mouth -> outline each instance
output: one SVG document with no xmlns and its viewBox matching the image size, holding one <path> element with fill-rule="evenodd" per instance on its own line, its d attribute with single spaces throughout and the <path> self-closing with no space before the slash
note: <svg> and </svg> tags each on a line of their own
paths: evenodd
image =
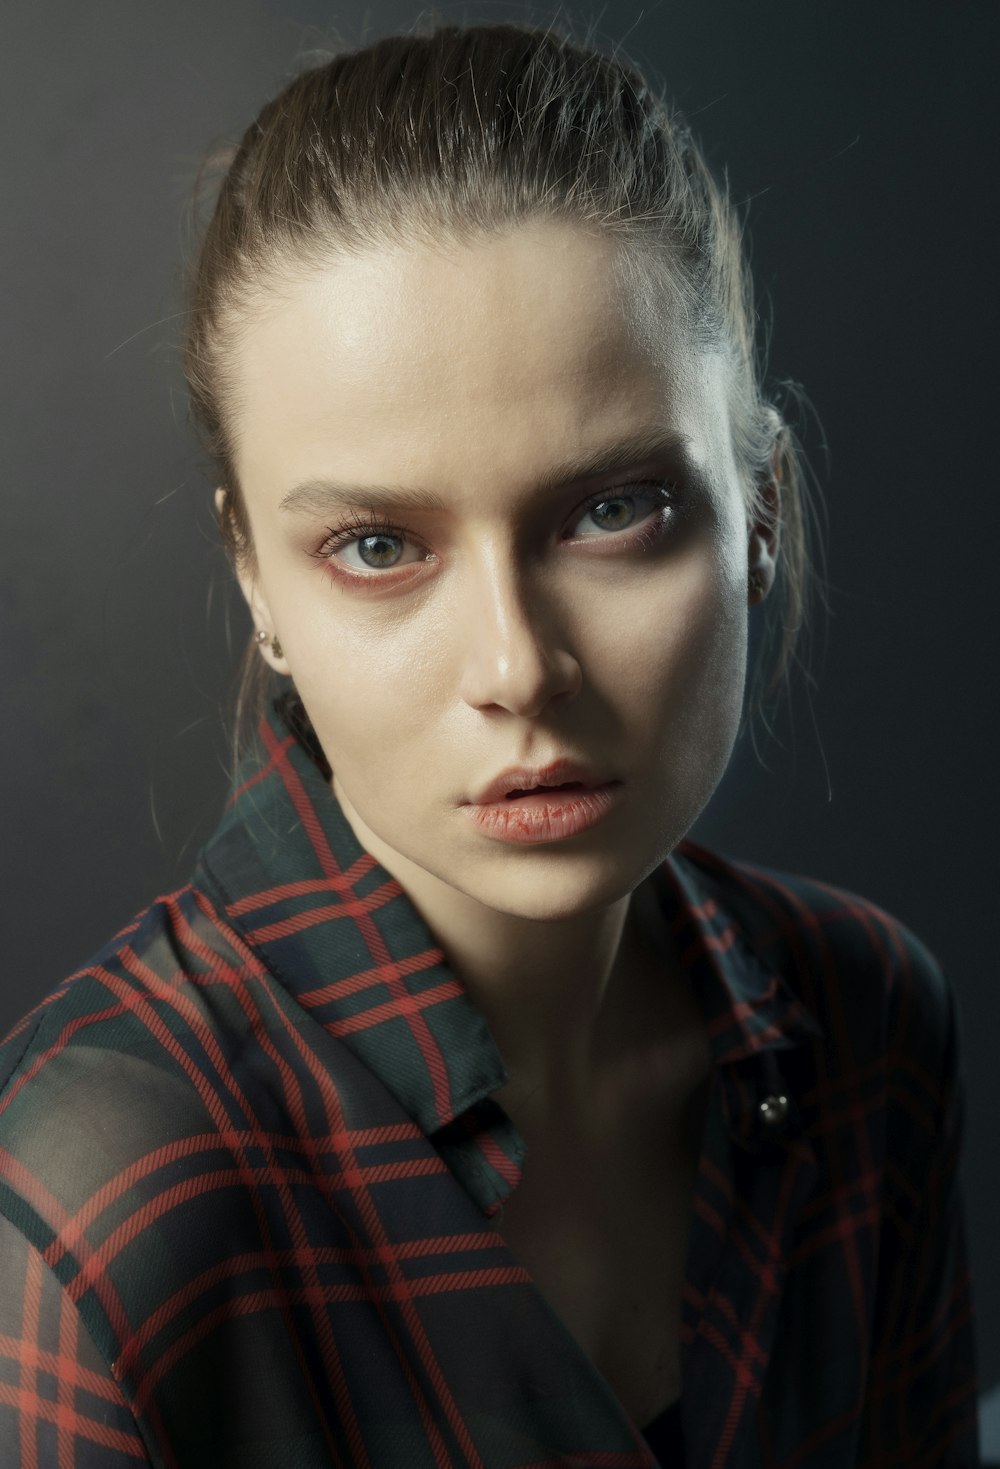
<svg viewBox="0 0 1000 1469">
<path fill-rule="evenodd" d="M 591 788 L 578 781 L 562 783 L 558 785 L 539 785 L 526 789 L 517 789 L 507 792 L 505 798 L 507 800 L 514 800 L 528 796 L 559 791 L 580 791 Z"/>
<path fill-rule="evenodd" d="M 545 764 L 510 768 L 482 787 L 471 799 L 471 804 L 504 806 L 511 802 L 524 801 L 534 797 L 569 798 L 597 790 L 609 782 L 603 779 L 599 768 L 570 757 L 560 757 Z"/>
<path fill-rule="evenodd" d="M 506 791 L 490 792 L 492 800 L 466 805 L 469 817 L 486 837 L 505 843 L 537 845 L 562 842 L 576 837 L 604 820 L 620 804 L 622 782 L 616 779 L 601 784 L 576 780 L 553 785 L 545 783 L 529 786 L 515 786 Z"/>
</svg>

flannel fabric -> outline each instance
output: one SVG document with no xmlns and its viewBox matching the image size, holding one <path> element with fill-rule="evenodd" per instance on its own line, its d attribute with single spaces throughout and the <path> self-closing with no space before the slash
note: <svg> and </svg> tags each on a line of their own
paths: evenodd
<svg viewBox="0 0 1000 1469">
<path fill-rule="evenodd" d="M 399 883 L 360 846 L 328 786 L 329 770 L 293 699 L 275 700 L 188 886 L 155 900 L 79 971 L 52 990 L 0 1043 L 0 1464 L 48 1469 L 381 1469 L 648 1468 L 656 1462 L 637 1425 L 489 1221 L 520 1180 L 525 1143 L 491 1094 L 509 1078 L 485 1021 Z M 681 1406 L 686 1462 L 693 1469 L 962 1469 L 979 1464 L 972 1298 L 959 1171 L 965 1095 L 956 997 L 935 960 L 911 930 L 867 900 L 823 883 L 726 858 L 686 839 L 652 876 L 707 1024 L 713 1062 L 683 1294 Z"/>
</svg>

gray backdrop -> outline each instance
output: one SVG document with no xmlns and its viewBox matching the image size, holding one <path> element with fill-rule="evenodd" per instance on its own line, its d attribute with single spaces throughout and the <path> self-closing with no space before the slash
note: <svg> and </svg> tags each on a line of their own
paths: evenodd
<svg viewBox="0 0 1000 1469">
<path fill-rule="evenodd" d="M 747 738 L 693 836 L 732 855 L 818 877 L 861 893 L 913 926 L 953 977 L 963 1017 L 969 1126 L 964 1160 L 984 1390 L 1000 1379 L 1000 1263 L 997 1256 L 995 1028 L 999 1017 L 990 937 L 996 902 L 994 735 L 980 691 L 995 660 L 993 613 L 999 526 L 994 464 L 997 6 L 916 0 L 814 4 L 796 0 L 679 0 L 570 9 L 666 82 L 750 212 L 754 267 L 763 313 L 772 314 L 771 373 L 803 382 L 818 413 L 806 439 L 829 506 L 830 621 L 817 621 L 811 698 L 805 680 L 758 760 Z M 0 22 L 2 137 L 2 581 L 2 938 L 6 956 L 0 995 L 0 1033 L 155 896 L 182 884 L 225 796 L 223 717 L 248 623 L 214 543 L 208 479 L 186 418 L 175 315 L 184 205 L 199 160 L 213 139 L 235 137 L 333 24 L 352 46 L 413 22 L 417 5 L 329 6 L 310 0 L 4 0 Z M 473 4 L 439 7 L 449 20 L 547 19 L 548 11 Z"/>
</svg>

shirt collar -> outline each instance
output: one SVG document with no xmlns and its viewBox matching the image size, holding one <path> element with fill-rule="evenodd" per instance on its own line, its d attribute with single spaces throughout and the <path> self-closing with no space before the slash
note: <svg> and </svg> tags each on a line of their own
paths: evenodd
<svg viewBox="0 0 1000 1469">
<path fill-rule="evenodd" d="M 402 886 L 358 841 L 330 786 L 330 768 L 294 691 L 275 698 L 259 723 L 257 741 L 240 763 L 220 824 L 200 854 L 194 882 L 216 900 L 223 915 L 304 1010 L 355 1054 L 395 1096 L 426 1135 L 436 1132 L 510 1079 L 487 1023 Z M 767 960 L 767 949 L 755 945 L 745 906 L 739 920 L 732 904 L 732 866 L 685 839 L 652 876 L 706 1022 L 714 1065 L 727 1066 L 822 1035 L 822 1028 Z"/>
</svg>

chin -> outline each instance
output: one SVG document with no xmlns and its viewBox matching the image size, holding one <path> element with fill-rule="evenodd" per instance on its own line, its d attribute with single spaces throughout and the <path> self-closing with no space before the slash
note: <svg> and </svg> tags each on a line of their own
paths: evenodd
<svg viewBox="0 0 1000 1469">
<path fill-rule="evenodd" d="M 481 865 L 471 862 L 454 874 L 440 873 L 441 879 L 457 890 L 494 911 L 540 922 L 561 922 L 615 904 L 630 893 L 656 864 L 656 858 L 642 866 L 636 864 L 634 847 L 627 860 L 610 850 L 597 854 L 557 852 L 551 844 L 543 847 L 518 848 L 516 854 L 504 854 Z"/>
</svg>

